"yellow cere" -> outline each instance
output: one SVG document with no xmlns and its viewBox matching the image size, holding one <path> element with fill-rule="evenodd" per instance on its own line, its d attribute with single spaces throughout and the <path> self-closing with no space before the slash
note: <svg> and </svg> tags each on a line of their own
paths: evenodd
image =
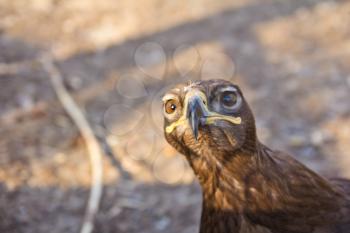
<svg viewBox="0 0 350 233">
<path fill-rule="evenodd" d="M 186 94 L 185 101 L 184 99 L 185 106 L 184 106 L 182 115 L 178 120 L 167 127 L 166 128 L 166 133 L 170 133 L 178 126 L 188 124 L 188 120 L 186 119 L 186 115 L 188 104 L 188 99 L 193 96 L 196 95 L 200 96 L 207 104 L 207 99 L 204 93 L 200 91 L 196 90 L 192 90 Z M 209 111 L 207 107 L 207 105 L 205 105 L 205 110 L 208 114 L 207 118 L 206 119 L 206 124 L 212 124 L 217 120 L 225 120 L 230 122 L 234 124 L 240 124 L 243 122 L 242 121 L 241 117 L 234 117 L 223 115 L 218 114 L 214 112 Z"/>
</svg>

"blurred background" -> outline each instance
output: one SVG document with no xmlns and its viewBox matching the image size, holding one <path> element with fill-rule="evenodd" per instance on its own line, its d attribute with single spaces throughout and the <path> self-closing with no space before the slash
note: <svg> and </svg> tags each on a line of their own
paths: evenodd
<svg viewBox="0 0 350 233">
<path fill-rule="evenodd" d="M 89 195 L 91 175 L 90 163 L 85 144 L 76 126 L 65 112 L 52 87 L 49 76 L 38 60 L 43 53 L 51 55 L 64 79 L 64 84 L 85 115 L 102 145 L 109 145 L 112 152 L 103 154 L 103 194 L 94 232 L 147 233 L 193 233 L 198 231 L 201 203 L 200 189 L 184 158 L 168 146 L 163 138 L 160 96 L 175 83 L 198 79 L 223 78 L 240 85 L 255 114 L 260 140 L 272 148 L 288 151 L 310 167 L 327 176 L 340 175 L 350 179 L 350 2 L 343 0 L 220 0 L 146 0 L 142 1 L 112 0 L 0 0 L 0 232 L 48 233 L 79 232 Z"/>
</svg>

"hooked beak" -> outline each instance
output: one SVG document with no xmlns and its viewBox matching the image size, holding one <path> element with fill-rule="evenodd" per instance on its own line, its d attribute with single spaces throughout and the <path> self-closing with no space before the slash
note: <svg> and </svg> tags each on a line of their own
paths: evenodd
<svg viewBox="0 0 350 233">
<path fill-rule="evenodd" d="M 205 119 L 208 115 L 205 104 L 204 105 L 203 100 L 200 96 L 196 95 L 194 95 L 188 100 L 187 117 L 188 121 L 193 133 L 196 140 L 198 140 L 198 136 L 199 126 L 205 123 Z"/>
</svg>

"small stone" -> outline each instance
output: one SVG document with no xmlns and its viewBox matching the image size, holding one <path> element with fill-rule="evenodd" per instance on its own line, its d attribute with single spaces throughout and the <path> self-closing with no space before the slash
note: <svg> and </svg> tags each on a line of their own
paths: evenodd
<svg viewBox="0 0 350 233">
<path fill-rule="evenodd" d="M 319 130 L 316 131 L 311 134 L 311 140 L 312 144 L 317 145 L 319 145 L 323 143 L 323 141 L 324 143 L 326 139 L 326 135 L 324 134 L 325 133 Z"/>
</svg>

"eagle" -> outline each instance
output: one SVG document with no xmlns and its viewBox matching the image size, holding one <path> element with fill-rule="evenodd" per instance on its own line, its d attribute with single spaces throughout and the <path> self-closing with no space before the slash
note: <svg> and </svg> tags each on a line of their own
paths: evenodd
<svg viewBox="0 0 350 233">
<path fill-rule="evenodd" d="M 194 81 L 188 84 L 179 84 L 167 92 L 163 97 L 164 127 L 164 135 L 169 144 L 186 157 L 200 184 L 202 191 L 202 213 L 200 222 L 200 233 L 350 233 L 350 180 L 338 178 L 327 179 L 313 171 L 286 153 L 271 149 L 260 142 L 257 136 L 254 116 L 240 89 L 237 85 L 225 80 Z"/>
</svg>

